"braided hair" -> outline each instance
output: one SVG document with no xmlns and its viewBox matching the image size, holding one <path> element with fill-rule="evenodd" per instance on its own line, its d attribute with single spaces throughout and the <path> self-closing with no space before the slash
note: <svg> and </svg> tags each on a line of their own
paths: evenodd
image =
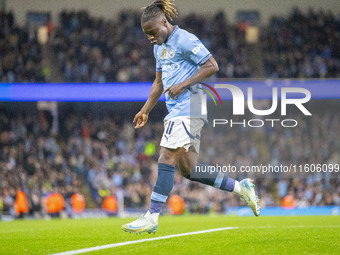
<svg viewBox="0 0 340 255">
<path fill-rule="evenodd" d="M 145 22 L 158 16 L 163 13 L 164 15 L 172 21 L 173 19 L 177 17 L 178 13 L 175 7 L 174 0 L 156 0 L 148 6 L 141 9 L 143 9 L 142 17 L 141 18 L 142 22 Z"/>
</svg>

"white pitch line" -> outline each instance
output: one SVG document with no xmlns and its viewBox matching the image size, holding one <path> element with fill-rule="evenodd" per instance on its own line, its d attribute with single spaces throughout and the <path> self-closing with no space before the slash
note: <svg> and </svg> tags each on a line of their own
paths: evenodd
<svg viewBox="0 0 340 255">
<path fill-rule="evenodd" d="M 286 229 L 291 228 L 340 228 L 340 225 L 289 225 L 287 226 L 256 226 L 242 227 L 242 229 L 257 229 L 278 228 L 282 228 Z"/>
<path fill-rule="evenodd" d="M 79 254 L 94 251 L 105 249 L 122 246 L 133 244 L 159 240 L 172 238 L 177 237 L 207 233 L 212 232 L 228 230 L 235 229 L 239 228 L 237 227 L 225 227 L 223 228 L 218 228 L 199 231 L 172 235 L 158 237 L 146 239 L 142 239 L 134 241 L 129 241 L 104 245 L 87 248 L 75 250 L 52 254 L 53 255 L 68 255 Z"/>
</svg>

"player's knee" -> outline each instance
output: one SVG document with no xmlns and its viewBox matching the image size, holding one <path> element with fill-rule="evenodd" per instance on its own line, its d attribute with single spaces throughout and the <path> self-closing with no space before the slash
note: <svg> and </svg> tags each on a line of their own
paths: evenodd
<svg viewBox="0 0 340 255">
<path fill-rule="evenodd" d="M 169 150 L 164 148 L 165 149 L 161 149 L 160 157 L 159 158 L 158 163 L 162 163 L 170 165 L 175 165 L 176 163 L 176 154 Z"/>
</svg>

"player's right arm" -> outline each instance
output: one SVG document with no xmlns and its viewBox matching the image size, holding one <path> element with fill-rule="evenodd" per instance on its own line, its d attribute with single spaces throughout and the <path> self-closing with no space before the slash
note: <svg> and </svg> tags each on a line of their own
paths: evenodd
<svg viewBox="0 0 340 255">
<path fill-rule="evenodd" d="M 153 83 L 148 99 L 140 111 L 136 114 L 134 118 L 133 123 L 137 123 L 136 124 L 135 128 L 140 128 L 144 126 L 147 122 L 149 114 L 156 104 L 162 94 L 163 90 L 163 84 L 161 78 L 162 77 L 162 73 L 160 72 L 156 72 L 156 77 Z"/>
</svg>

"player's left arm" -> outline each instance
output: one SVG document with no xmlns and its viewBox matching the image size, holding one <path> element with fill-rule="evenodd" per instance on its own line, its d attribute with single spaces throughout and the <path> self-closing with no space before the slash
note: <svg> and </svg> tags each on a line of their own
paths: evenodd
<svg viewBox="0 0 340 255">
<path fill-rule="evenodd" d="M 163 94 L 167 92 L 168 92 L 170 97 L 176 99 L 177 99 L 177 96 L 183 92 L 186 87 L 187 89 L 191 85 L 195 84 L 202 81 L 207 78 L 208 78 L 217 72 L 218 72 L 219 68 L 217 63 L 213 56 L 211 56 L 200 68 L 196 73 L 187 79 L 180 83 L 171 86 L 163 92 Z"/>
</svg>

